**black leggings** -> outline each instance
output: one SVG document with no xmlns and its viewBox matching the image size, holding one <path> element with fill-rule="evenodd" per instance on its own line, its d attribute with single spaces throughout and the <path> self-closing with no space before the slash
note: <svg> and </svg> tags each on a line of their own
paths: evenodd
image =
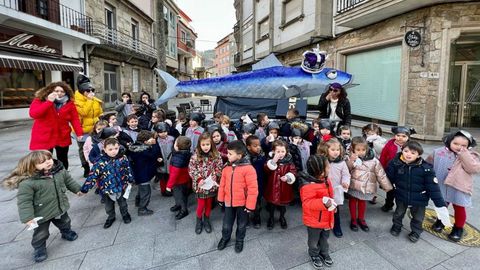
<svg viewBox="0 0 480 270">
<path fill-rule="evenodd" d="M 53 154 L 53 150 L 55 149 L 56 154 L 56 158 L 60 161 L 61 161 L 67 171 L 69 166 L 68 160 L 68 156 L 69 146 L 63 147 L 57 146 L 54 148 L 48 150 Z"/>
</svg>

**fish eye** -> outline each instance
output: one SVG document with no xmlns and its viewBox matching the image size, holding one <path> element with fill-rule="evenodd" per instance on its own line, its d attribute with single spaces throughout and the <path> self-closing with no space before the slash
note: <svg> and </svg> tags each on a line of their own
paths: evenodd
<svg viewBox="0 0 480 270">
<path fill-rule="evenodd" d="M 330 79 L 332 79 L 332 80 L 337 78 L 337 71 L 335 70 L 331 70 L 327 72 L 326 76 Z"/>
</svg>

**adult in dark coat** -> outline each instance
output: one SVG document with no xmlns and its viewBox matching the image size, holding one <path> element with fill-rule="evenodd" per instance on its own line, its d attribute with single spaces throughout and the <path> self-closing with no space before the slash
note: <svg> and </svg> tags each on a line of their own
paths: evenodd
<svg viewBox="0 0 480 270">
<path fill-rule="evenodd" d="M 351 109 L 350 104 L 346 91 L 341 84 L 337 83 L 332 83 L 329 87 L 327 92 L 322 94 L 319 101 L 318 106 L 320 113 L 319 118 L 326 118 L 333 122 L 336 122 L 335 131 L 337 127 L 345 125 L 350 126 L 351 124 Z"/>
</svg>

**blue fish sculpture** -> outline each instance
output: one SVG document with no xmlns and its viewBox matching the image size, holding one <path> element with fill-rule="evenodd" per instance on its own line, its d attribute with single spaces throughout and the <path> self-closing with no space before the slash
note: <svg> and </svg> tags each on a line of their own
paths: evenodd
<svg viewBox="0 0 480 270">
<path fill-rule="evenodd" d="M 275 66 L 262 65 L 262 61 L 267 61 L 268 57 L 255 65 L 258 69 L 247 72 L 224 76 L 197 80 L 183 81 L 180 82 L 169 74 L 159 69 L 155 69 L 158 75 L 164 80 L 167 85 L 167 89 L 163 94 L 156 102 L 157 105 L 163 104 L 180 93 L 192 93 L 212 96 L 269 99 L 283 99 L 293 97 L 304 97 L 319 96 L 325 92 L 330 83 L 339 83 L 345 87 L 352 83 L 352 75 L 342 71 L 330 68 L 323 68 L 317 73 L 306 72 L 304 68 L 300 67 L 283 67 L 277 59 Z"/>
</svg>

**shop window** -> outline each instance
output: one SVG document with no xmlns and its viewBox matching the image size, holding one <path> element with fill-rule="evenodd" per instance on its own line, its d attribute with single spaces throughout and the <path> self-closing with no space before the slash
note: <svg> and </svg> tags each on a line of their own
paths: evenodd
<svg viewBox="0 0 480 270">
<path fill-rule="evenodd" d="M 45 75 L 44 71 L 34 70 L 25 70 L 6 68 L 0 68 L 0 109 L 19 108 L 24 108 L 29 106 L 33 99 L 36 91 L 45 85 Z"/>
</svg>

